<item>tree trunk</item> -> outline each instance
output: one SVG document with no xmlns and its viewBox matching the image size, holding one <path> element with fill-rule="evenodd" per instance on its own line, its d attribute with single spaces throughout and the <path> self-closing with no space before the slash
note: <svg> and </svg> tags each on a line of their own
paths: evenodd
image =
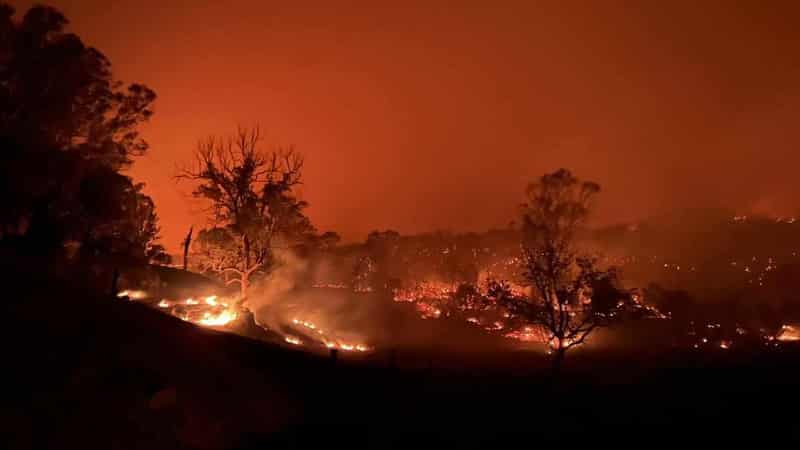
<svg viewBox="0 0 800 450">
<path fill-rule="evenodd" d="M 243 237 L 244 265 L 244 271 L 247 271 L 250 267 L 250 243 L 249 239 L 245 234 Z"/>
<path fill-rule="evenodd" d="M 244 263 L 240 281 L 240 302 L 242 302 L 246 299 L 249 282 L 250 268 L 250 243 L 249 239 L 247 235 L 243 235 L 243 241 Z"/>
<path fill-rule="evenodd" d="M 183 256 L 183 270 L 186 271 L 188 266 L 188 251 L 191 243 L 193 231 L 193 226 L 191 226 L 189 231 L 184 241 Z"/>
<path fill-rule="evenodd" d="M 240 301 L 239 299 L 240 305 L 246 299 L 249 282 L 249 272 L 243 272 L 240 279 Z"/>
<path fill-rule="evenodd" d="M 565 357 L 566 349 L 562 348 L 556 348 L 554 352 L 551 363 L 552 363 L 552 374 L 556 377 L 560 375 L 563 361 Z"/>
</svg>

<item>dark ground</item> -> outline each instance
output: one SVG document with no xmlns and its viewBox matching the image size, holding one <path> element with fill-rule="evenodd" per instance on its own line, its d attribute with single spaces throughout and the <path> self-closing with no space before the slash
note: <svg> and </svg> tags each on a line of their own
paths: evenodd
<svg viewBox="0 0 800 450">
<path fill-rule="evenodd" d="M 800 441 L 800 349 L 789 345 L 773 350 L 696 353 L 676 351 L 634 355 L 587 352 L 567 361 L 564 376 L 556 383 L 538 360 L 524 353 L 470 356 L 485 362 L 459 361 L 464 355 L 414 355 L 397 352 L 395 368 L 388 367 L 388 354 L 378 352 L 365 360 L 341 359 L 336 365 L 329 359 L 230 334 L 200 328 L 140 305 L 78 290 L 29 271 L 19 271 L 7 280 L 3 304 L 4 381 L 0 390 L 0 449 L 75 448 L 85 449 L 234 448 L 494 448 L 511 445 L 532 448 L 549 442 L 570 447 L 581 441 L 650 444 L 671 441 L 684 444 L 756 441 Z M 433 360 L 433 368 L 418 361 Z"/>
</svg>

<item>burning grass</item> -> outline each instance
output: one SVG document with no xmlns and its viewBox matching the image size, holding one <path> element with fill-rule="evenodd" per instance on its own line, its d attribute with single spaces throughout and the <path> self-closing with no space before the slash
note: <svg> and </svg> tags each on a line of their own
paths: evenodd
<svg viewBox="0 0 800 450">
<path fill-rule="evenodd" d="M 221 300 L 217 295 L 209 295 L 198 298 L 190 297 L 183 300 L 174 300 L 163 298 L 153 306 L 183 320 L 207 327 L 223 328 L 232 325 L 241 314 L 232 299 Z M 147 292 L 139 290 L 127 290 L 119 293 L 118 297 L 133 300 L 143 300 L 151 298 Z"/>
<path fill-rule="evenodd" d="M 421 322 L 409 322 L 394 331 L 382 330 L 383 325 L 375 318 L 396 315 L 376 296 L 368 301 L 383 306 L 357 312 L 350 307 L 362 308 L 367 300 L 363 295 L 344 292 L 340 294 L 323 293 L 323 289 L 317 290 L 320 300 L 330 304 L 331 295 L 352 298 L 346 307 L 344 303 L 329 310 L 312 307 L 302 293 L 293 293 L 290 297 L 291 308 L 276 315 L 276 320 L 263 327 L 281 335 L 286 344 L 311 350 L 337 350 L 350 353 L 367 353 L 375 350 L 375 344 L 381 347 L 404 345 L 397 331 L 408 329 L 410 334 L 420 334 L 419 339 L 408 343 L 430 342 L 430 346 L 456 345 L 456 341 L 471 342 L 480 335 L 507 339 L 513 349 L 515 343 L 525 344 L 526 351 L 532 349 L 529 344 L 541 347 L 543 353 L 549 353 L 558 347 L 558 341 L 543 328 L 526 321 L 498 305 L 487 305 L 478 301 L 456 301 L 456 287 L 437 283 L 429 285 L 423 284 L 412 290 L 398 291 L 393 303 Z M 729 325 L 713 322 L 691 324 L 688 330 L 673 335 L 677 345 L 702 351 L 732 351 L 754 345 L 774 348 L 781 344 L 800 342 L 800 326 L 785 324 L 778 329 L 752 329 L 739 324 Z M 203 327 L 234 331 L 238 320 L 244 314 L 236 299 L 213 294 L 176 299 L 163 298 L 157 302 L 152 301 L 147 292 L 139 290 L 120 291 L 120 298 L 144 302 L 161 311 Z M 664 321 L 667 329 L 672 316 L 646 304 L 640 296 L 634 296 L 632 309 L 642 318 Z M 354 314 L 373 323 L 364 325 L 363 320 L 353 320 Z M 602 336 L 597 343 L 593 340 L 594 345 L 605 345 Z M 418 326 L 429 321 L 425 332 Z M 503 346 L 500 339 L 495 345 Z"/>
<path fill-rule="evenodd" d="M 326 331 L 312 322 L 295 318 L 291 321 L 294 326 L 306 329 L 304 331 L 309 335 L 313 342 L 320 344 L 329 349 L 336 349 L 348 352 L 367 352 L 373 349 L 369 346 L 362 343 L 356 343 L 345 340 L 337 335 L 335 332 Z M 302 342 L 298 343 L 289 342 L 301 346 Z"/>
</svg>

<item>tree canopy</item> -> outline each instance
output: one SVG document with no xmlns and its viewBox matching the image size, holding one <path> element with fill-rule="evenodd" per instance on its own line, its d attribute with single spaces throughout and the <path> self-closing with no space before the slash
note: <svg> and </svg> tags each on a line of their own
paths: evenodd
<svg viewBox="0 0 800 450">
<path fill-rule="evenodd" d="M 46 248 L 58 247 L 67 242 L 77 242 L 86 250 L 120 252 L 143 258 L 154 257 L 164 262 L 163 248 L 154 243 L 158 235 L 157 218 L 152 200 L 142 192 L 144 187 L 119 171 L 131 165 L 134 157 L 144 154 L 149 146 L 139 133 L 139 126 L 151 118 L 155 92 L 141 84 L 124 85 L 113 77 L 110 61 L 98 50 L 84 44 L 80 37 L 67 31 L 68 21 L 60 11 L 46 6 L 34 6 L 18 18 L 10 5 L 0 2 L 0 197 L 4 204 L 0 218 L 0 238 L 21 237 Z"/>
<path fill-rule="evenodd" d="M 522 259 L 524 280 L 533 288 L 530 298 L 516 302 L 516 312 L 547 331 L 554 354 L 554 363 L 557 368 L 567 350 L 583 343 L 597 327 L 608 325 L 614 316 L 618 300 L 624 300 L 625 294 L 616 287 L 615 271 L 600 269 L 595 258 L 581 252 L 576 246 L 575 237 L 580 227 L 584 225 L 591 209 L 593 197 L 601 190 L 596 183 L 580 180 L 565 168 L 555 172 L 544 175 L 528 186 L 526 202 L 522 206 Z"/>
<path fill-rule="evenodd" d="M 251 276 L 268 270 L 275 262 L 277 249 L 288 249 L 316 236 L 316 231 L 304 212 L 308 204 L 295 196 L 294 188 L 302 182 L 303 157 L 290 148 L 266 152 L 261 146 L 261 137 L 259 128 L 240 129 L 235 136 L 227 138 L 210 137 L 199 143 L 195 153 L 194 165 L 181 170 L 177 177 L 195 182 L 194 196 L 208 201 L 211 227 L 200 232 L 196 244 L 199 268 L 221 274 L 228 283 L 240 283 L 242 299 L 246 298 Z"/>
</svg>

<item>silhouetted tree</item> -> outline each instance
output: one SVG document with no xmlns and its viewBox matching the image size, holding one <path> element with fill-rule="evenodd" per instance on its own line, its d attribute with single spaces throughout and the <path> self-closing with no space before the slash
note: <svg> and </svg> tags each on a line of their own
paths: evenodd
<svg viewBox="0 0 800 450">
<path fill-rule="evenodd" d="M 3 62 L 0 67 L 0 134 L 14 137 L 19 143 L 29 147 L 76 152 L 86 159 L 99 160 L 116 169 L 131 163 L 131 157 L 143 154 L 149 146 L 140 136 L 137 127 L 152 116 L 151 104 L 155 99 L 155 93 L 143 85 L 133 84 L 126 87 L 113 79 L 110 62 L 99 50 L 86 46 L 76 34 L 64 32 L 69 21 L 58 10 L 45 6 L 33 6 L 18 22 L 13 19 L 14 10 L 4 3 L 0 13 L 0 54 Z"/>
<path fill-rule="evenodd" d="M 320 250 L 325 251 L 329 251 L 336 247 L 341 241 L 341 237 L 338 233 L 331 231 L 327 231 L 320 235 L 317 239 L 317 243 Z"/>
<path fill-rule="evenodd" d="M 695 317 L 697 308 L 696 302 L 686 291 L 667 289 L 655 283 L 650 283 L 643 291 L 646 303 L 653 305 L 661 311 L 670 314 L 671 322 L 684 331 L 688 325 Z"/>
<path fill-rule="evenodd" d="M 93 173 L 83 179 L 80 188 L 75 219 L 69 223 L 84 228 L 73 230 L 66 229 L 70 236 L 78 240 L 87 252 L 139 255 L 153 261 L 164 261 L 168 258 L 162 246 L 156 243 L 159 237 L 158 219 L 152 199 L 142 192 L 143 184 L 133 184 L 129 178 L 119 174 L 107 167 Z"/>
<path fill-rule="evenodd" d="M 376 231 L 369 233 L 365 245 L 366 254 L 358 260 L 354 269 L 354 282 L 357 290 L 369 290 L 386 295 L 398 287 L 398 275 L 393 267 L 397 262 L 395 258 L 399 250 L 400 234 L 394 230 Z"/>
<path fill-rule="evenodd" d="M 84 252 L 121 251 L 143 258 L 162 258 L 154 239 L 158 235 L 152 200 L 141 192 L 141 186 L 118 172 L 132 163 L 132 158 L 145 152 L 149 145 L 139 136 L 138 125 L 150 119 L 155 93 L 143 85 L 133 84 L 126 87 L 113 79 L 110 62 L 98 50 L 86 46 L 78 36 L 65 31 L 68 21 L 57 9 L 35 5 L 17 20 L 10 5 L 0 2 L 0 159 L 0 199 L 4 206 L 0 211 L 0 238 L 21 237 L 44 248 L 59 248 L 70 241 L 80 243 Z"/>
<path fill-rule="evenodd" d="M 581 181 L 564 168 L 553 173 L 544 175 L 537 181 L 527 186 L 527 202 L 522 205 L 522 256 L 525 281 L 533 288 L 531 297 L 523 300 L 524 304 L 517 304 L 516 311 L 531 322 L 544 328 L 550 334 L 549 343 L 553 353 L 553 368 L 558 370 L 568 350 L 583 343 L 597 327 L 608 325 L 617 314 L 615 307 L 607 304 L 595 304 L 593 288 L 610 281 L 614 276 L 613 272 L 600 269 L 595 259 L 579 252 L 575 244 L 576 232 L 585 222 L 590 210 L 592 199 L 601 189 L 596 183 Z"/>
<path fill-rule="evenodd" d="M 459 311 L 468 312 L 472 314 L 486 311 L 501 304 L 497 302 L 498 297 L 495 289 L 498 282 L 494 280 L 487 280 L 487 292 L 485 295 L 479 291 L 477 287 L 471 283 L 465 283 L 459 284 L 452 296 L 452 303 L 454 308 Z M 448 311 L 452 314 L 456 311 Z"/>
<path fill-rule="evenodd" d="M 228 283 L 239 283 L 241 300 L 246 298 L 251 279 L 255 274 L 267 271 L 275 263 L 275 248 L 287 248 L 314 234 L 314 228 L 304 213 L 307 203 L 296 198 L 292 191 L 301 181 L 304 159 L 292 149 L 265 152 L 260 147 L 260 132 L 257 127 L 250 130 L 240 128 L 234 137 L 223 139 L 212 137 L 200 143 L 195 153 L 196 164 L 181 171 L 177 177 L 199 182 L 193 194 L 210 202 L 211 219 L 218 225 L 211 229 L 202 231 L 198 237 L 201 253 L 213 259 L 202 263 L 204 267 L 224 275 Z M 211 253 L 208 249 L 215 246 L 219 247 Z"/>
<path fill-rule="evenodd" d="M 630 291 L 624 289 L 620 286 L 618 274 L 616 269 L 611 268 L 598 276 L 591 280 L 590 285 L 592 310 L 596 313 L 611 315 L 616 313 L 621 308 L 632 305 L 632 295 Z"/>
</svg>

